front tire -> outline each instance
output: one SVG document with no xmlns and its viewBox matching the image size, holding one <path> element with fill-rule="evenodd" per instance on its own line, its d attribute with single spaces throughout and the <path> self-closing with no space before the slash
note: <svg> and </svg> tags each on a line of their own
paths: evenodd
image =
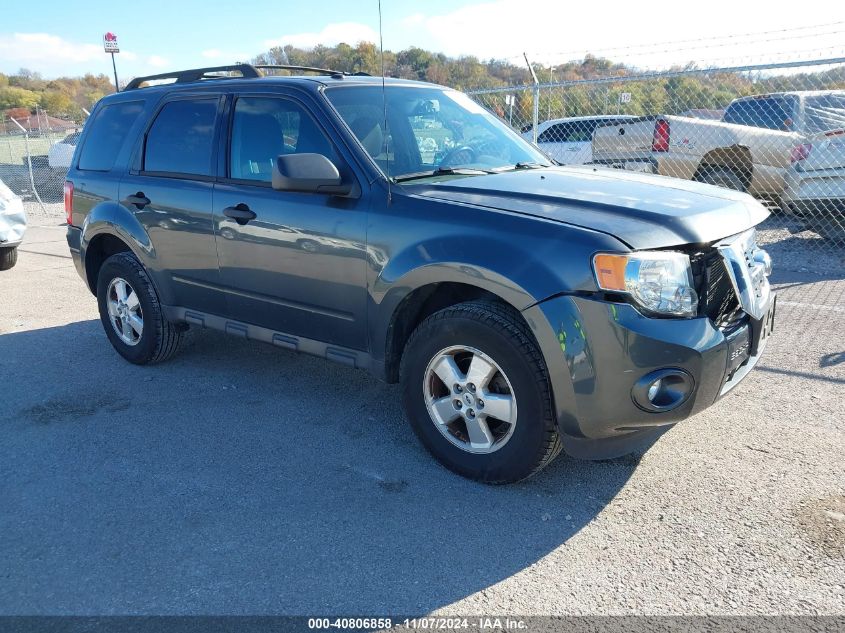
<svg viewBox="0 0 845 633">
<path fill-rule="evenodd" d="M 17 262 L 17 247 L 8 247 L 6 248 L 0 248 L 0 271 L 8 270 L 14 267 Z"/>
<path fill-rule="evenodd" d="M 507 306 L 492 302 L 477 301 L 459 304 L 442 310 L 426 318 L 411 335 L 403 354 L 400 371 L 405 411 L 415 433 L 433 456 L 449 469 L 470 479 L 493 484 L 511 483 L 527 478 L 551 462 L 562 449 L 553 416 L 548 376 L 544 360 L 533 338 L 520 316 Z"/>
<path fill-rule="evenodd" d="M 97 297 L 100 316 L 106 334 L 116 351 L 131 363 L 142 365 L 164 361 L 176 352 L 182 339 L 182 332 L 178 325 L 167 321 L 163 314 L 159 298 L 145 269 L 131 253 L 123 252 L 109 257 L 103 264 L 98 274 Z"/>
</svg>

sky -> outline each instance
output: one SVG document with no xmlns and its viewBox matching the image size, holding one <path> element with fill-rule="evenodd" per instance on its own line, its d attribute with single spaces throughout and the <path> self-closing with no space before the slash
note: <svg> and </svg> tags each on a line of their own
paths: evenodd
<svg viewBox="0 0 845 633">
<path fill-rule="evenodd" d="M 532 61 L 547 64 L 579 59 L 589 52 L 644 68 L 661 68 L 692 61 L 709 66 L 845 56 L 845 13 L 829 0 L 771 3 L 718 0 L 680 5 L 660 0 L 577 2 L 565 0 L 382 0 L 384 47 L 395 51 L 414 45 L 453 56 L 474 55 L 482 59 L 504 59 L 521 64 L 524 51 Z M 246 61 L 275 45 L 290 44 L 303 47 L 378 40 L 378 0 L 248 0 L 220 2 L 213 0 L 139 0 L 131 2 L 89 0 L 74 4 L 57 0 L 40 0 L 36 3 L 9 1 L 0 13 L 0 73 L 13 73 L 24 67 L 47 77 L 112 72 L 110 57 L 103 52 L 102 35 L 109 30 L 117 35 L 121 51 L 116 58 L 121 82 L 134 76 L 176 69 Z"/>
</svg>

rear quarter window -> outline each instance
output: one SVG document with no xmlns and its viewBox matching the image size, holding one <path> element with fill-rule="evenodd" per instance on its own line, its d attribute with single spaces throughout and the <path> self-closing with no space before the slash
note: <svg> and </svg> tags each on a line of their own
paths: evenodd
<svg viewBox="0 0 845 633">
<path fill-rule="evenodd" d="M 144 105 L 142 101 L 132 101 L 106 105 L 97 112 L 94 119 L 87 125 L 91 126 L 81 150 L 77 168 L 82 170 L 107 171 L 112 169 L 119 153 L 127 139 L 129 131 L 143 111 Z"/>
</svg>

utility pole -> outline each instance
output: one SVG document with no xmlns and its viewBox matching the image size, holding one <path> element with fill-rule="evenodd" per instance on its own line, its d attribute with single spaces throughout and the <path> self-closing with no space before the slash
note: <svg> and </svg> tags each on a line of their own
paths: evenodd
<svg viewBox="0 0 845 633">
<path fill-rule="evenodd" d="M 532 137 L 533 143 L 537 144 L 539 119 L 539 98 L 540 94 L 539 81 L 533 68 L 527 57 L 527 53 L 524 52 L 524 57 L 534 83 L 533 94 L 532 123 Z"/>
</svg>

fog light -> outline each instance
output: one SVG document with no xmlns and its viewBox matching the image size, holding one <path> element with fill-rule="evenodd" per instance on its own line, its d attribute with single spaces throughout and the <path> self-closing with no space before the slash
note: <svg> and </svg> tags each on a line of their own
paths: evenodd
<svg viewBox="0 0 845 633">
<path fill-rule="evenodd" d="M 632 398 L 636 405 L 645 411 L 658 413 L 672 410 L 680 406 L 687 400 L 694 390 L 694 381 L 691 375 L 680 369 L 666 369 L 652 371 L 638 380 L 632 389 Z"/>
</svg>

